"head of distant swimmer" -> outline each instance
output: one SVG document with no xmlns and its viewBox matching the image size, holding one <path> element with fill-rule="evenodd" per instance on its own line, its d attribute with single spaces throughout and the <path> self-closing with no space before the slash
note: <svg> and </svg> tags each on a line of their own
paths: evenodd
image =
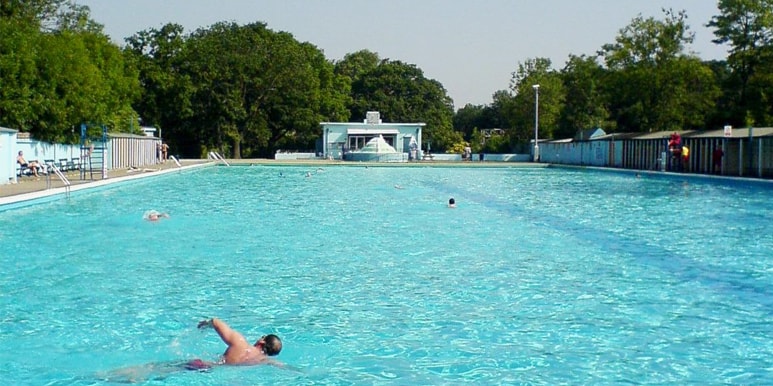
<svg viewBox="0 0 773 386">
<path fill-rule="evenodd" d="M 255 347 L 259 348 L 268 356 L 274 356 L 279 354 L 282 349 L 282 343 L 279 337 L 273 334 L 269 334 L 262 337 L 255 343 Z"/>
<path fill-rule="evenodd" d="M 449 205 L 453 205 L 455 204 L 455 200 L 454 198 L 450 198 L 449 201 Z"/>
</svg>

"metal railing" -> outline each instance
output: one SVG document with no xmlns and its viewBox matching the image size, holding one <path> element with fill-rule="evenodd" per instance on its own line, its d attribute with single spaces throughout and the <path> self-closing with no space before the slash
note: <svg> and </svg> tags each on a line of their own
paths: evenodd
<svg viewBox="0 0 773 386">
<path fill-rule="evenodd" d="M 222 161 L 226 166 L 230 166 L 230 164 L 218 153 L 214 151 L 210 151 L 212 152 L 209 152 L 209 157 L 212 159 Z"/>
<path fill-rule="evenodd" d="M 64 185 L 66 195 L 69 199 L 70 193 L 71 183 L 69 180 L 56 165 L 52 164 L 48 166 L 49 172 L 47 175 L 47 189 L 51 189 L 51 180 L 50 176 L 51 176 L 50 170 L 53 170 L 54 174 L 61 180 Z"/>
<path fill-rule="evenodd" d="M 175 156 L 171 155 L 168 157 L 171 158 L 177 166 L 179 168 L 183 167 L 182 166 L 178 159 Z"/>
</svg>

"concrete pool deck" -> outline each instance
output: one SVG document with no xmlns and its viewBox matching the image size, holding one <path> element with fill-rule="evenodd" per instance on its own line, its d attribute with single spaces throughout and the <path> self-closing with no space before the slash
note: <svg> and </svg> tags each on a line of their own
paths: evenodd
<svg viewBox="0 0 773 386">
<path fill-rule="evenodd" d="M 307 166 L 311 167 L 332 166 L 363 167 L 468 167 L 502 168 L 521 167 L 546 167 L 550 164 L 519 163 L 507 162 L 452 162 L 426 161 L 403 163 L 351 162 L 345 161 L 313 160 L 235 159 L 226 161 L 231 165 Z M 119 169 L 109 170 L 107 179 L 99 179 L 101 172 L 94 171 L 94 179 L 89 178 L 81 180 L 79 171 L 70 171 L 65 174 L 71 184 L 70 189 L 72 191 L 123 181 L 168 173 L 176 171 L 216 164 L 223 162 L 219 161 L 200 159 L 180 160 L 181 167 L 171 160 L 159 164 L 137 169 Z M 38 178 L 26 176 L 17 179 L 18 183 L 0 185 L 0 205 L 15 203 L 53 195 L 66 193 L 65 184 L 55 175 L 46 176 L 42 175 Z"/>
</svg>

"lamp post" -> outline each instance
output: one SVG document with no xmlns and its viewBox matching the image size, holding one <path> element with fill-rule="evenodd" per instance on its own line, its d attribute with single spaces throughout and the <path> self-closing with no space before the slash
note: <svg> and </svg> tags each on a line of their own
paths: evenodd
<svg viewBox="0 0 773 386">
<path fill-rule="evenodd" d="M 539 89 L 540 85 L 536 83 L 533 87 L 535 91 L 535 122 L 534 135 L 535 133 L 534 140 L 534 151 L 533 162 L 539 162 L 539 155 L 538 134 L 539 112 Z"/>
</svg>

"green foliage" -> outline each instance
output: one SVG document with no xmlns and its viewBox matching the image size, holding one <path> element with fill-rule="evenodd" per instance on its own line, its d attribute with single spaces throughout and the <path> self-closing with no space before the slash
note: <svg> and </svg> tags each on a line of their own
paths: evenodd
<svg viewBox="0 0 773 386">
<path fill-rule="evenodd" d="M 366 50 L 361 50 L 356 52 L 345 55 L 343 59 L 335 64 L 335 73 L 344 76 L 349 79 L 349 84 L 359 80 L 364 75 L 376 69 L 381 61 L 377 53 Z"/>
<path fill-rule="evenodd" d="M 319 122 L 348 119 L 347 108 L 349 84 L 345 76 L 336 74 L 332 63 L 326 60 L 322 52 L 311 44 L 298 42 L 288 33 L 271 31 L 262 23 L 243 25 L 232 23 L 218 23 L 208 28 L 202 28 L 187 36 L 182 35 L 182 27 L 170 24 L 159 30 L 142 31 L 130 39 L 127 49 L 140 68 L 140 77 L 146 91 L 137 107 L 146 122 L 164 127 L 172 147 L 183 155 L 199 156 L 202 151 L 215 150 L 235 157 L 269 157 L 279 148 L 312 149 L 320 133 Z"/>
<path fill-rule="evenodd" d="M 351 90 L 352 100 L 350 107 L 352 121 L 362 121 L 368 111 L 379 111 L 384 122 L 423 122 L 427 125 L 423 132 L 425 139 L 431 140 L 434 147 L 438 150 L 444 149 L 454 143 L 455 139 L 462 137 L 452 130 L 453 107 L 452 102 L 443 86 L 435 80 L 425 78 L 423 72 L 415 66 L 397 61 L 382 60 L 375 68 L 363 72 L 353 81 Z"/>
<path fill-rule="evenodd" d="M 518 70 L 514 72 L 511 82 L 511 89 L 513 97 L 507 116 L 511 126 L 509 132 L 511 143 L 523 143 L 534 137 L 535 116 L 537 112 L 537 90 L 533 87 L 539 84 L 539 99 L 538 103 L 539 123 L 539 138 L 552 138 L 558 122 L 564 103 L 565 95 L 563 83 L 559 73 L 551 69 L 551 60 L 544 58 L 528 59 L 525 63 L 519 64 Z"/>
<path fill-rule="evenodd" d="M 502 128 L 504 120 L 495 105 L 476 105 L 468 104 L 456 112 L 453 118 L 453 124 L 454 130 L 462 132 L 465 138 L 471 138 L 475 128 L 487 129 L 498 128 Z"/>
<path fill-rule="evenodd" d="M 507 136 L 493 134 L 486 139 L 483 149 L 483 152 L 488 153 L 509 153 L 512 151 Z"/>
<path fill-rule="evenodd" d="M 593 57 L 571 55 L 561 71 L 554 70 L 549 59 L 535 57 L 517 65 L 508 89 L 495 92 L 489 105 L 466 105 L 454 113 L 452 101 L 441 83 L 427 78 L 419 67 L 394 60 L 383 60 L 373 51 L 359 50 L 332 64 L 313 44 L 298 42 L 290 33 L 270 31 L 264 23 L 240 24 L 222 22 L 186 35 L 180 25 L 172 24 L 134 34 L 121 52 L 102 32 L 102 26 L 90 18 L 89 9 L 71 0 L 0 1 L 0 125 L 27 131 L 40 140 L 75 141 L 80 123 L 107 124 L 111 131 L 130 131 L 141 116 L 143 124 L 159 127 L 175 153 L 197 157 L 212 149 L 237 157 L 269 157 L 278 148 L 311 150 L 320 135 L 320 121 L 362 121 L 367 111 L 378 110 L 385 122 L 425 122 L 424 141 L 438 151 L 455 151 L 467 141 L 475 151 L 510 152 L 533 139 L 535 116 L 535 84 L 539 84 L 539 138 L 570 138 L 578 130 L 601 126 L 606 132 L 696 129 L 725 125 L 773 124 L 773 0 L 718 0 L 719 14 L 710 20 L 718 44 L 730 44 L 728 60 L 703 63 L 687 50 L 693 39 L 685 11 L 664 10 L 663 19 L 636 17 L 599 51 L 600 63 Z M 481 129 L 504 128 L 506 135 L 483 136 Z"/>
<path fill-rule="evenodd" d="M 731 112 L 726 123 L 737 125 L 744 124 L 750 114 L 759 125 L 772 125 L 773 106 L 770 97 L 773 86 L 773 67 L 770 63 L 773 59 L 773 0 L 718 0 L 718 7 L 720 14 L 713 17 L 707 26 L 714 27 L 715 44 L 730 44 L 730 51 L 727 62 L 732 70 L 731 77 L 724 82 L 725 100 L 729 102 L 725 108 Z"/>
<path fill-rule="evenodd" d="M 450 147 L 446 147 L 446 153 L 453 154 L 463 154 L 465 149 L 465 148 L 470 145 L 465 141 L 461 141 L 453 143 Z"/>
<path fill-rule="evenodd" d="M 35 54 L 38 36 L 38 31 L 30 26 L 15 20 L 3 17 L 0 21 L 0 126 L 22 129 L 29 127 L 31 121 L 34 117 L 33 105 L 29 102 L 35 94 L 35 85 L 37 77 L 35 64 L 36 60 Z"/>
<path fill-rule="evenodd" d="M 469 141 L 471 148 L 473 152 L 478 152 L 483 149 L 486 141 L 486 139 L 479 129 L 474 128 L 470 136 L 470 141 Z"/>
<path fill-rule="evenodd" d="M 183 121 L 190 118 L 193 112 L 190 99 L 193 92 L 193 86 L 190 78 L 181 72 L 181 68 L 184 63 L 182 52 L 184 45 L 183 26 L 176 24 L 167 24 L 160 28 L 141 31 L 127 39 L 127 44 L 124 49 L 124 56 L 137 68 L 139 81 L 142 85 L 141 96 L 135 100 L 134 108 L 142 118 L 142 123 L 147 126 L 153 126 L 163 130 L 167 128 L 176 128 L 180 130 Z M 182 137 L 187 139 L 191 137 L 190 133 L 186 133 Z M 179 148 L 180 144 L 175 142 L 175 147 Z"/>
<path fill-rule="evenodd" d="M 602 48 L 609 73 L 607 80 L 607 93 L 610 111 L 619 129 L 627 131 L 679 130 L 691 128 L 700 128 L 710 116 L 719 94 L 711 69 L 696 58 L 684 52 L 686 45 L 692 42 L 693 36 L 686 23 L 686 16 L 684 12 L 675 13 L 664 9 L 666 20 L 635 18 L 630 25 L 620 31 L 615 44 L 607 44 Z"/>
<path fill-rule="evenodd" d="M 0 67 L 0 124 L 29 132 L 37 139 L 58 142 L 76 142 L 81 122 L 107 123 L 115 130 L 128 125 L 127 118 L 134 114 L 129 103 L 138 95 L 139 85 L 133 68 L 126 64 L 120 51 L 101 31 L 101 27 L 89 19 L 88 8 L 76 5 L 68 1 L 3 2 L 0 8 Z"/>
<path fill-rule="evenodd" d="M 561 76 L 565 91 L 565 104 L 560 114 L 559 123 L 554 135 L 559 138 L 572 138 L 577 131 L 593 128 L 602 128 L 607 132 L 614 131 L 615 123 L 610 121 L 603 86 L 607 73 L 597 62 L 594 57 L 571 56 L 561 73 Z"/>
</svg>

